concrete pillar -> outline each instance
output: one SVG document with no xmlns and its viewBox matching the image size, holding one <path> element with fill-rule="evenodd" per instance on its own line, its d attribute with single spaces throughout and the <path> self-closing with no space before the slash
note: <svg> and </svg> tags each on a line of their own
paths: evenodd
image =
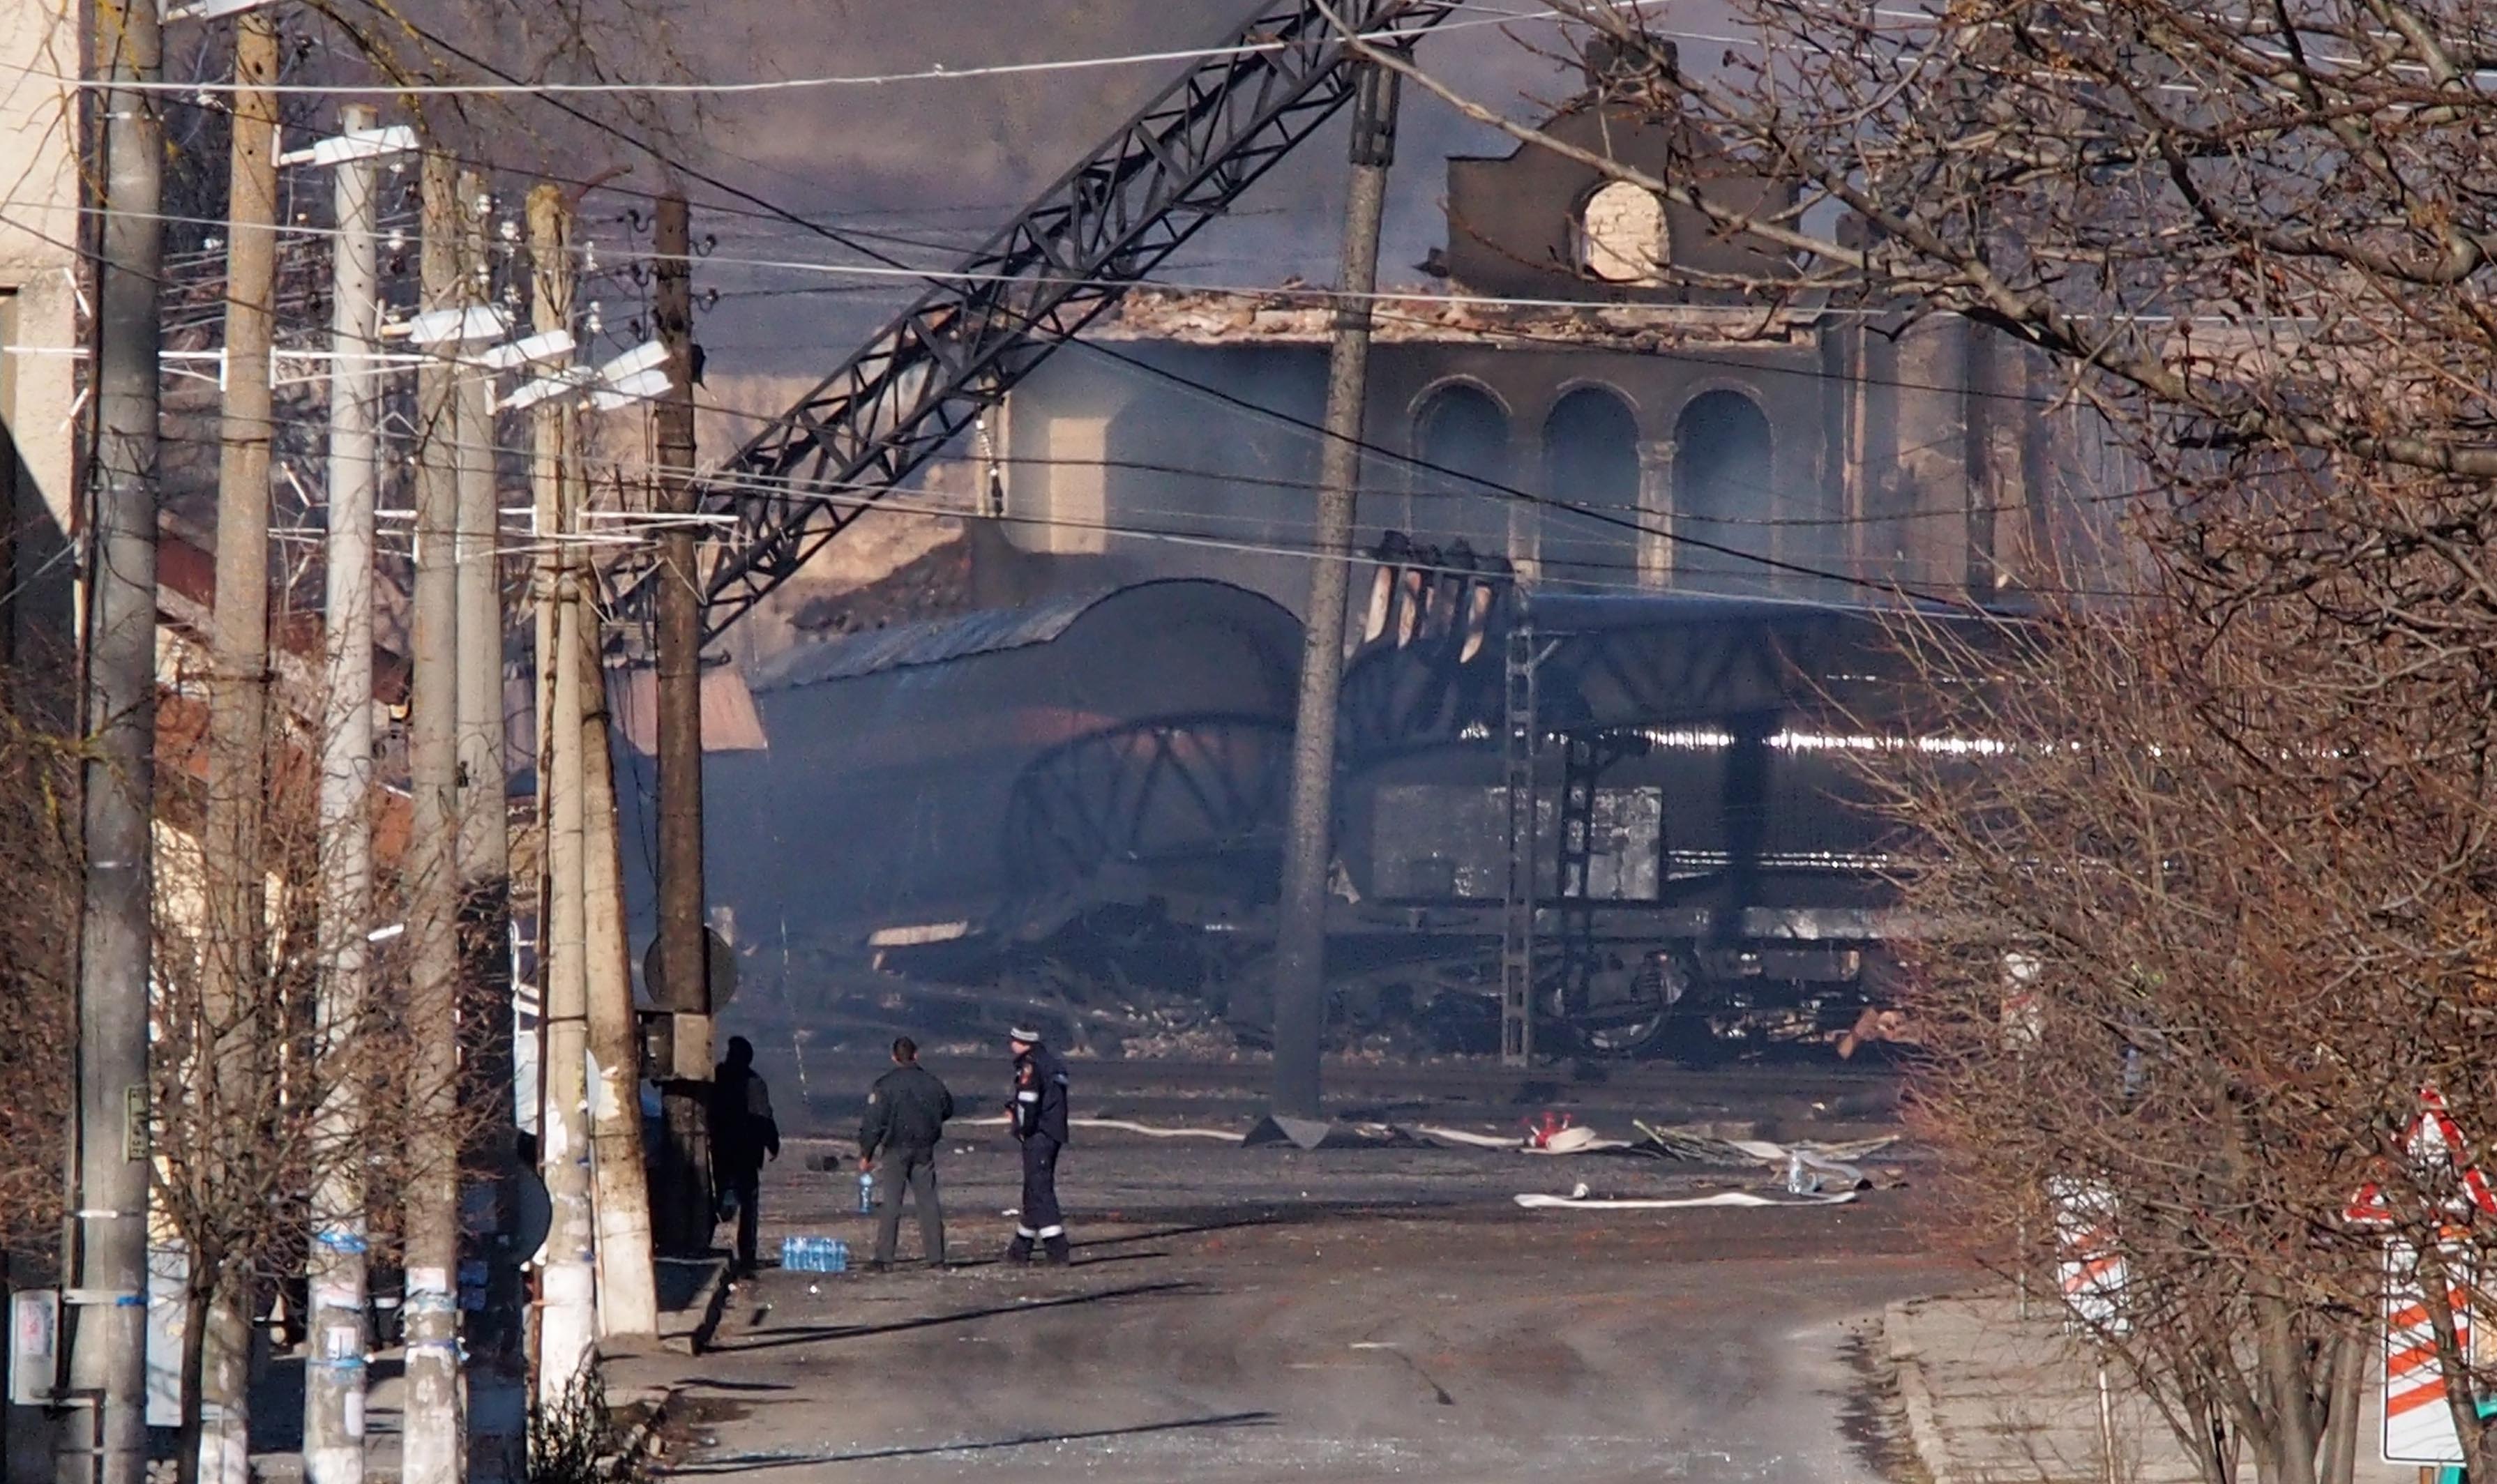
<svg viewBox="0 0 2497 1484">
<path fill-rule="evenodd" d="M 1672 586 L 1676 562 L 1671 533 L 1674 520 L 1673 485 L 1676 443 L 1668 437 L 1642 441 L 1638 447 L 1639 497 L 1642 530 L 1638 539 L 1639 583 L 1643 589 L 1659 590 Z"/>
<path fill-rule="evenodd" d="M 1966 322 L 1937 315 L 1904 332 L 1897 347 L 1897 473 L 1900 483 L 1895 562 L 1886 577 L 1927 590 L 1952 590 L 1965 584 L 1970 561 L 1968 515 L 1970 508 Z"/>
</svg>

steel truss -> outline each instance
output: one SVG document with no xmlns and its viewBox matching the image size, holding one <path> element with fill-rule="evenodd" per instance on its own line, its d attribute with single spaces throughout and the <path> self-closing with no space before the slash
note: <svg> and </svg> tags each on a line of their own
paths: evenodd
<svg viewBox="0 0 2497 1484">
<path fill-rule="evenodd" d="M 1094 317 L 1101 314 L 1354 96 L 1358 72 L 1346 38 L 1316 0 L 1267 1 L 1217 47 L 950 272 L 939 277 L 879 334 L 698 484 L 698 509 L 714 528 L 705 592 L 705 642 L 733 624 Z M 1459 0 L 1335 0 L 1331 8 L 1366 38 L 1401 49 L 1454 10 Z M 649 601 L 656 572 L 641 563 L 610 571 L 615 609 L 630 616 Z"/>
</svg>

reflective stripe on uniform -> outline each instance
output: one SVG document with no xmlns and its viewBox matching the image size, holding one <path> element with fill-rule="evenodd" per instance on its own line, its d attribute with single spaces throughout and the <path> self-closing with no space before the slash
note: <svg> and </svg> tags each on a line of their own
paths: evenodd
<svg viewBox="0 0 2497 1484">
<path fill-rule="evenodd" d="M 1016 1229 L 1017 1237 L 1026 1240 L 1029 1240 L 1039 1237 L 1041 1233 L 1027 1227 L 1019 1224 Z"/>
<path fill-rule="evenodd" d="M 1063 1224 L 1045 1227 L 1032 1234 L 1044 1240 L 1064 1236 L 1065 1230 Z"/>
<path fill-rule="evenodd" d="M 1037 1102 L 1040 1094 L 1035 1090 L 1022 1090 L 1017 1093 L 1017 1100 L 1027 1102 Z"/>
</svg>

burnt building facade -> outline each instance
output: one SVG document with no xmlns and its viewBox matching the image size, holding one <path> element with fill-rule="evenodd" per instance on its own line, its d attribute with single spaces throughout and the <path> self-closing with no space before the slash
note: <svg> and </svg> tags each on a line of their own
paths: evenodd
<svg viewBox="0 0 2497 1484">
<path fill-rule="evenodd" d="M 2019 586 L 2055 547 L 2056 415 L 2011 347 L 1953 317 L 1911 318 L 1787 293 L 1792 263 L 1756 239 L 1727 235 L 1696 211 L 1533 145 L 1508 155 L 1446 161 L 1446 243 L 1419 266 L 1428 286 L 1384 294 L 1376 305 L 1358 512 L 1365 538 L 1398 528 L 1430 545 L 1503 554 L 1537 585 L 1594 591 L 1680 589 L 1838 598 L 1875 584 L 1993 598 Z M 1304 599 L 1331 309 L 1323 292 L 1288 285 L 1270 292 L 1143 290 L 1014 391 L 988 445 L 984 501 L 1013 547 L 1060 558 L 1059 582 L 1213 575 L 1252 585 L 1298 610 Z M 1732 167 L 1693 129 L 1609 104 L 1593 91 L 1547 123 L 1559 138 L 1665 179 L 1704 179 L 1706 194 L 1740 210 L 1782 208 L 1792 192 Z"/>
</svg>

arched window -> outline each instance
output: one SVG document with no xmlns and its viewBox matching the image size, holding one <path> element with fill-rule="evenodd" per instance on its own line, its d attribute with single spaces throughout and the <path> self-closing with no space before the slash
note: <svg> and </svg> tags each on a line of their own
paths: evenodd
<svg viewBox="0 0 2497 1484">
<path fill-rule="evenodd" d="M 1581 206 L 1578 237 L 1580 268 L 1593 278 L 1623 284 L 1653 285 L 1661 281 L 1661 268 L 1669 260 L 1669 242 L 1662 200 L 1650 191 L 1628 181 L 1613 181 L 1592 192 Z"/>
<path fill-rule="evenodd" d="M 1506 554 L 1508 497 L 1483 484 L 1505 485 L 1511 480 L 1508 419 L 1501 405 L 1481 389 L 1461 383 L 1447 386 L 1433 394 L 1416 418 L 1413 442 L 1415 456 L 1428 467 L 1414 470 L 1411 534 L 1419 541 L 1443 546 L 1462 538 L 1478 553 Z"/>
<path fill-rule="evenodd" d="M 1772 445 L 1769 425 L 1756 403 L 1741 393 L 1719 389 L 1691 399 L 1678 419 L 1674 458 L 1674 530 L 1691 540 L 1677 545 L 1674 555 L 1677 574 L 1687 574 L 1686 585 L 1720 591 L 1763 591 L 1771 586 L 1771 571 L 1761 559 L 1771 554 L 1772 521 L 1778 506 L 1772 482 Z"/>
<path fill-rule="evenodd" d="M 1632 587 L 1637 582 L 1641 489 L 1635 419 L 1628 406 L 1611 391 L 1590 387 L 1571 392 L 1556 404 L 1543 426 L 1543 492 L 1553 503 L 1544 508 L 1538 556 L 1544 585 L 1589 589 Z"/>
</svg>

